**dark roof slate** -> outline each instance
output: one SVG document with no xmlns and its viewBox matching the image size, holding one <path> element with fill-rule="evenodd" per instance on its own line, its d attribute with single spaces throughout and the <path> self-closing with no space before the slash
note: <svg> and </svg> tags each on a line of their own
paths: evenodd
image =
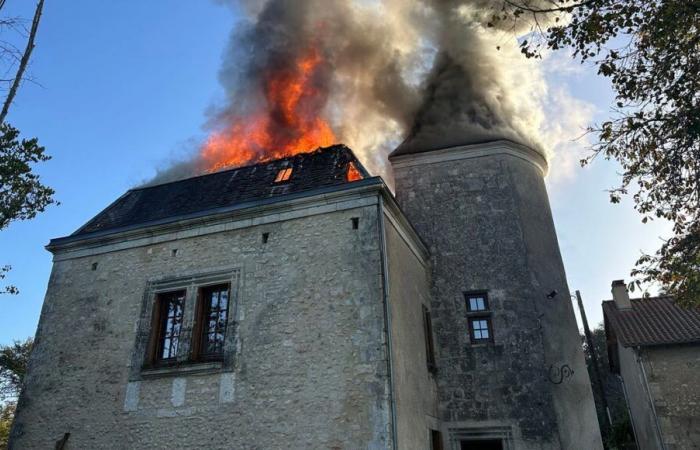
<svg viewBox="0 0 700 450">
<path fill-rule="evenodd" d="M 605 316 L 621 344 L 626 347 L 677 344 L 696 342 L 700 342 L 700 308 L 682 308 L 673 301 L 672 297 L 664 296 L 639 299 L 631 299 L 631 309 L 619 309 L 614 301 L 603 301 L 603 311 Z"/>
<path fill-rule="evenodd" d="M 163 184 L 142 187 L 130 190 L 75 232 L 71 237 L 163 221 L 170 218 L 180 217 L 259 200 L 339 185 L 347 183 L 348 164 L 352 162 L 365 179 L 369 175 L 350 149 L 343 145 L 336 145 L 326 148 L 320 148 L 313 152 L 295 155 L 290 157 L 243 167 L 231 169 Z M 275 179 L 281 169 L 292 167 L 292 176 L 287 182 L 275 183 Z"/>
</svg>

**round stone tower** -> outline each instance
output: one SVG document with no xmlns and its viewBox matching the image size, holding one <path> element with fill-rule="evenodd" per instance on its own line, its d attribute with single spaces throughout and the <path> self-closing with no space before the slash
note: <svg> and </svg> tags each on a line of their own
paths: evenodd
<svg viewBox="0 0 700 450">
<path fill-rule="evenodd" d="M 497 140 L 488 142 L 428 151 L 399 149 L 389 156 L 394 172 L 396 197 L 399 204 L 430 250 L 432 269 L 432 310 L 438 353 L 438 385 L 440 420 L 450 449 L 473 448 L 479 442 L 505 449 L 602 449 L 593 398 L 544 181 L 548 163 L 537 151 L 511 141 Z"/>
</svg>

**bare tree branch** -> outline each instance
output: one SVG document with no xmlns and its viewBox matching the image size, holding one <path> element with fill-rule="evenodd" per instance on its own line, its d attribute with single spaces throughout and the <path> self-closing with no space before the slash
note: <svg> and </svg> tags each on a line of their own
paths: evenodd
<svg viewBox="0 0 700 450">
<path fill-rule="evenodd" d="M 29 61 L 35 45 L 34 43 L 43 8 L 44 0 L 39 0 L 35 12 L 26 47 L 18 68 L 14 81 L 0 113 L 0 125 L 3 124 L 8 113 L 11 104 L 16 94 Z M 4 3 L 4 0 L 0 0 L 0 9 Z"/>
</svg>

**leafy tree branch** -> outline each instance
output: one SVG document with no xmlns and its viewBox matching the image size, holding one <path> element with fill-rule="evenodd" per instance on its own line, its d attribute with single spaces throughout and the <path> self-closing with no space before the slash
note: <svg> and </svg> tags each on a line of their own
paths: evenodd
<svg viewBox="0 0 700 450">
<path fill-rule="evenodd" d="M 616 96 L 611 119 L 588 129 L 599 138 L 583 165 L 599 157 L 616 160 L 622 167 L 621 184 L 610 191 L 610 200 L 615 204 L 625 195 L 631 196 L 643 222 L 661 218 L 673 222 L 673 236 L 660 247 L 655 255 L 642 255 L 632 273 L 637 287 L 646 282 L 658 282 L 682 303 L 700 305 L 700 146 L 700 0 L 590 0 L 582 1 L 560 0 L 503 0 L 494 11 L 492 21 L 530 20 L 532 32 L 521 44 L 521 51 L 529 58 L 540 58 L 544 50 L 572 49 L 574 58 L 594 63 L 600 75 L 609 78 Z"/>
</svg>

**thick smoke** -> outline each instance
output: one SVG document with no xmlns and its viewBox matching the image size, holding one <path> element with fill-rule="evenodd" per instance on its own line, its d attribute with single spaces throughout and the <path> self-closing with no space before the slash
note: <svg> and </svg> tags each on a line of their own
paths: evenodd
<svg viewBox="0 0 700 450">
<path fill-rule="evenodd" d="M 212 111 L 208 126 L 210 130 L 222 129 L 233 120 L 264 107 L 261 82 L 269 71 L 285 70 L 311 48 L 321 53 L 325 64 L 314 76 L 314 85 L 322 94 L 315 105 L 330 122 L 340 141 L 352 147 L 372 172 L 385 175 L 386 155 L 397 146 L 408 151 L 439 148 L 500 138 L 522 142 L 545 153 L 550 145 L 541 133 L 545 120 L 543 99 L 548 93 L 541 71 L 519 54 L 516 36 L 528 30 L 515 28 L 513 23 L 488 24 L 503 2 L 488 0 L 221 0 L 247 15 L 247 19 L 234 30 L 220 75 L 227 97 L 224 105 Z"/>
</svg>

